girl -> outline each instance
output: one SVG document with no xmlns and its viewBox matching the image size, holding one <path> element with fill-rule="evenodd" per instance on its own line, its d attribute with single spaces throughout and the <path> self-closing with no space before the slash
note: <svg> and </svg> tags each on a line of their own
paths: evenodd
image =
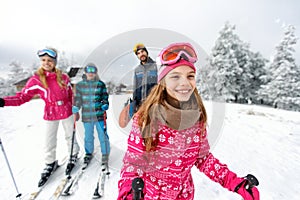
<svg viewBox="0 0 300 200">
<path fill-rule="evenodd" d="M 69 153 L 71 152 L 73 127 L 74 125 L 74 121 L 72 113 L 72 106 L 73 94 L 70 81 L 67 75 L 62 73 L 62 71 L 56 68 L 57 58 L 57 51 L 51 47 L 38 51 L 38 57 L 39 55 L 41 65 L 32 77 L 27 82 L 24 88 L 14 96 L 11 96 L 0 98 L 0 107 L 7 106 L 19 106 L 31 100 L 36 94 L 45 101 L 44 114 L 44 118 L 46 126 L 45 134 L 44 149 L 46 167 L 43 171 L 38 186 L 44 185 L 48 179 L 50 175 L 54 172 L 58 165 L 56 158 L 57 131 L 60 121 L 62 122 L 65 133 L 65 138 L 67 142 Z M 75 164 L 79 150 L 79 147 L 75 138 L 74 137 L 73 152 L 70 161 L 67 166 L 66 173 L 69 174 Z"/>
<path fill-rule="evenodd" d="M 178 200 L 182 199 L 187 200 L 192 200 L 194 197 L 194 186 L 191 174 L 191 168 L 195 166 L 212 180 L 219 183 L 224 187 L 241 195 L 246 200 L 259 200 L 259 193 L 256 187 L 248 187 L 249 181 L 245 178 L 240 178 L 234 173 L 229 170 L 227 166 L 223 164 L 209 152 L 210 148 L 208 143 L 206 127 L 207 123 L 207 117 L 205 108 L 196 88 L 196 81 L 195 77 L 196 69 L 194 64 L 197 60 L 197 56 L 195 51 L 189 43 L 174 43 L 163 49 L 159 55 L 161 65 L 158 71 L 158 85 L 153 88 L 151 92 L 134 117 L 132 128 L 128 140 L 128 149 L 123 160 L 124 164 L 121 170 L 121 178 L 118 183 L 119 191 L 118 199 L 132 199 L 131 183 L 134 178 L 141 177 L 145 184 L 143 192 L 145 200 L 159 199 Z"/>
</svg>

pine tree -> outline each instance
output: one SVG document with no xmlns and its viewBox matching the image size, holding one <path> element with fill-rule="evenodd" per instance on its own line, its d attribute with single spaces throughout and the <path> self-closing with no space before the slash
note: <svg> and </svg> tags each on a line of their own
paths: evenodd
<svg viewBox="0 0 300 200">
<path fill-rule="evenodd" d="M 247 99 L 252 99 L 255 97 L 255 93 L 260 84 L 259 82 L 260 70 L 256 70 L 265 65 L 265 61 L 260 54 L 251 52 L 248 44 L 244 42 L 234 32 L 236 26 L 226 23 L 224 27 L 220 32 L 219 36 L 216 41 L 211 54 L 209 57 L 209 65 L 203 75 L 208 77 L 207 80 L 208 89 L 213 99 L 219 100 L 223 99 L 227 101 L 241 102 Z M 256 80 L 255 84 L 252 83 Z"/>
<path fill-rule="evenodd" d="M 4 78 L 0 77 L 0 93 L 1 97 L 7 95 L 5 92 L 7 87 L 6 84 L 6 80 Z"/>
<path fill-rule="evenodd" d="M 58 60 L 57 67 L 61 69 L 64 72 L 66 72 L 69 67 L 73 65 L 74 64 L 70 62 L 66 55 L 65 51 L 62 51 L 59 55 Z"/>
<path fill-rule="evenodd" d="M 19 81 L 23 79 L 28 78 L 29 74 L 29 72 L 25 69 L 24 68 L 20 62 L 16 60 L 13 60 L 9 65 L 10 69 L 9 73 L 9 77 L 6 84 L 7 84 L 7 88 L 6 93 L 8 94 L 12 94 L 16 92 L 16 88 L 14 84 Z"/>
<path fill-rule="evenodd" d="M 295 51 L 293 47 L 297 42 L 297 38 L 295 35 L 295 26 L 290 25 L 285 28 L 283 39 L 280 42 L 276 47 L 275 55 L 269 67 L 270 73 L 270 79 L 268 83 L 262 87 L 262 89 L 258 92 L 268 101 L 272 103 L 274 107 L 278 107 L 280 108 L 287 109 L 300 110 L 300 69 L 298 65 L 296 65 L 295 60 L 293 54 Z"/>
<path fill-rule="evenodd" d="M 249 67 L 250 78 L 249 83 L 251 83 L 250 87 L 243 91 L 247 94 L 243 95 L 245 96 L 252 99 L 249 99 L 255 102 L 253 103 L 260 103 L 261 105 L 261 98 L 257 93 L 261 86 L 262 85 L 266 84 L 267 80 L 267 74 L 266 63 L 269 61 L 263 57 L 259 52 L 253 53 L 255 52 L 250 52 L 251 65 Z"/>
</svg>

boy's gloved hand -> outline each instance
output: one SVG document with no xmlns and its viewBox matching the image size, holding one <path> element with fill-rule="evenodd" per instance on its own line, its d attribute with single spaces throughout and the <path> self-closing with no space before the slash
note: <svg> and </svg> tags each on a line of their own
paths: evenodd
<svg viewBox="0 0 300 200">
<path fill-rule="evenodd" d="M 101 106 L 101 109 L 104 111 L 108 110 L 109 106 L 108 104 L 105 104 Z"/>
<path fill-rule="evenodd" d="M 79 108 L 76 106 L 72 106 L 72 113 L 74 114 L 79 112 Z"/>
<path fill-rule="evenodd" d="M 5 103 L 5 100 L 2 98 L 0 98 L 0 107 L 4 107 Z"/>
</svg>

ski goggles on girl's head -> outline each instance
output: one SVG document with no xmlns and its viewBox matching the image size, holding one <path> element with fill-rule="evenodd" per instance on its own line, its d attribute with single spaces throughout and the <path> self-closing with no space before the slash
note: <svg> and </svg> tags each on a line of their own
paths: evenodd
<svg viewBox="0 0 300 200">
<path fill-rule="evenodd" d="M 86 66 L 85 68 L 85 72 L 88 73 L 97 73 L 97 68 L 94 66 Z"/>
<path fill-rule="evenodd" d="M 188 43 L 176 43 L 172 44 L 162 50 L 159 55 L 160 61 L 162 65 L 170 65 L 175 63 L 182 58 L 187 61 L 193 63 L 195 63 L 197 60 L 197 55 L 193 47 Z"/>
<path fill-rule="evenodd" d="M 39 57 L 46 55 L 47 55 L 52 58 L 55 59 L 57 58 L 57 53 L 54 51 L 50 49 L 41 49 L 43 50 L 39 50 L 37 53 Z"/>
</svg>

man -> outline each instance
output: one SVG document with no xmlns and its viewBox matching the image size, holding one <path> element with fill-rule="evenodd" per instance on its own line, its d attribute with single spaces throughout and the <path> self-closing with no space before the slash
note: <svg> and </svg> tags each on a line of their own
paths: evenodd
<svg viewBox="0 0 300 200">
<path fill-rule="evenodd" d="M 130 118 L 136 112 L 142 103 L 146 98 L 150 92 L 153 86 L 157 85 L 157 66 L 155 62 L 149 57 L 148 51 L 144 45 L 145 44 L 139 43 L 135 45 L 133 50 L 137 57 L 140 61 L 140 64 L 136 67 L 134 71 L 133 86 L 133 105 L 131 109 L 130 110 Z"/>
</svg>

